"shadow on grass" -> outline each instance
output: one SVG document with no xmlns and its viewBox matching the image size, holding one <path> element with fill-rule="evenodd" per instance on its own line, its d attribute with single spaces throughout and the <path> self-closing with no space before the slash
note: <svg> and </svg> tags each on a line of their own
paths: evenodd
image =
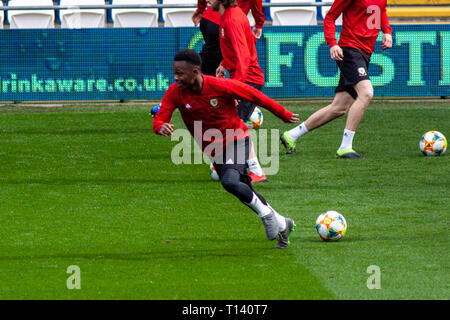
<svg viewBox="0 0 450 320">
<path fill-rule="evenodd" d="M 174 177 L 166 177 L 168 178 L 138 179 L 120 179 L 116 178 L 106 179 L 85 179 L 81 178 L 67 179 L 21 179 L 0 179 L 0 184 L 5 185 L 14 185 L 33 184 L 56 185 L 82 185 L 86 184 L 95 185 L 103 185 L 126 184 L 152 184 L 175 183 L 185 184 L 194 183 L 205 183 L 210 184 L 215 182 L 210 179 L 206 178 L 202 179 L 182 179 Z"/>
<path fill-rule="evenodd" d="M 360 243 L 366 245 L 370 243 L 374 245 L 380 244 L 382 242 L 395 242 L 400 245 L 403 243 L 407 244 L 412 243 L 423 242 L 424 238 L 423 236 L 412 237 L 397 236 L 388 236 L 366 237 L 354 235 L 350 236 L 347 236 L 340 240 L 336 241 L 329 241 L 327 242 L 322 240 L 318 237 L 311 237 L 300 239 L 295 237 L 296 244 L 301 247 L 302 243 L 309 244 L 316 244 L 320 246 L 341 246 L 344 248 L 347 244 L 351 244 L 351 245 Z M 434 239 L 431 235 L 429 239 Z"/>
<path fill-rule="evenodd" d="M 166 260 L 193 259 L 214 257 L 212 258 L 235 258 L 250 257 L 263 258 L 268 254 L 279 250 L 273 248 L 263 247 L 253 247 L 249 248 L 241 247 L 243 248 L 225 249 L 195 249 L 187 250 L 183 249 L 177 250 L 172 250 L 140 252 L 105 253 L 62 253 L 35 255 L 4 256 L 0 256 L 0 261 L 17 261 L 38 260 L 61 259 L 74 260 L 78 259 L 99 260 L 115 260 L 138 261 L 143 261 L 159 259 Z"/>
<path fill-rule="evenodd" d="M 122 129 L 106 128 L 102 129 L 98 128 L 96 129 L 65 129 L 31 130 L 33 129 L 25 130 L 16 130 L 10 131 L 0 130 L 0 134 L 11 134 L 34 135 L 94 135 L 125 134 L 134 134 L 138 133 L 149 134 L 149 133 L 154 134 L 153 129 L 149 128 Z"/>
</svg>

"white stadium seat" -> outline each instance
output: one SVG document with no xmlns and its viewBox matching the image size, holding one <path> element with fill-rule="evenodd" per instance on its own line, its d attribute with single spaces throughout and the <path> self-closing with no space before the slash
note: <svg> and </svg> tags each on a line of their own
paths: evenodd
<svg viewBox="0 0 450 320">
<path fill-rule="evenodd" d="M 106 27 L 106 13 L 105 9 L 61 9 L 60 12 L 61 28 L 101 28 Z M 65 6 L 70 5 L 70 6 L 91 5 L 105 5 L 105 0 L 61 0 L 60 3 L 61 6 Z"/>
<path fill-rule="evenodd" d="M 317 13 L 316 7 L 301 6 L 285 7 L 276 7 L 272 6 L 270 9 L 272 20 L 272 25 L 317 25 Z M 311 2 L 311 0 L 272 0 L 270 1 L 272 4 L 279 3 L 288 3 L 292 2 L 296 3 L 301 2 Z"/>
<path fill-rule="evenodd" d="M 127 8 L 125 9 L 112 9 L 112 13 L 113 25 L 115 27 L 158 27 L 158 9 L 148 8 Z M 157 0 L 113 0 L 112 4 L 116 5 L 133 4 L 146 4 L 150 5 L 153 4 L 157 5 Z"/>
<path fill-rule="evenodd" d="M 54 10 L 8 10 L 8 15 L 11 29 L 26 28 L 54 28 L 54 22 L 55 14 Z M 51 0 L 10 0 L 7 6 L 53 6 L 53 1 Z"/>
<path fill-rule="evenodd" d="M 4 12 L 2 9 L 0 12 L 0 28 L 3 28 L 4 16 Z M 3 4 L 0 0 L 0 6 L 3 6 Z"/>
<path fill-rule="evenodd" d="M 332 6 L 322 6 L 321 9 L 323 19 L 325 19 L 326 14 L 327 14 L 331 7 Z M 338 25 L 342 25 L 342 14 L 336 19 L 335 24 Z M 331 4 L 335 1 L 333 0 L 322 0 L 323 3 L 329 3 Z"/>
<path fill-rule="evenodd" d="M 192 8 L 163 8 L 162 11 L 164 22 L 164 26 L 169 27 L 180 27 L 195 26 L 192 20 L 192 16 L 197 8 Z M 198 1 L 194 0 L 163 0 L 162 4 L 192 4 L 196 5 Z"/>
</svg>

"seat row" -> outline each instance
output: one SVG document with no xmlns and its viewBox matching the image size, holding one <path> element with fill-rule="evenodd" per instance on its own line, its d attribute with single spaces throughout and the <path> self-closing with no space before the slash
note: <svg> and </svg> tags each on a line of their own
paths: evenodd
<svg viewBox="0 0 450 320">
<path fill-rule="evenodd" d="M 54 28 L 55 24 L 55 19 L 61 26 L 61 28 L 99 28 L 106 27 L 107 23 L 107 11 L 104 9 L 81 9 L 43 10 L 32 10 L 23 8 L 25 10 L 7 10 L 7 17 L 11 29 L 22 28 Z M 157 26 L 158 9 L 115 9 L 111 11 L 115 21 L 114 26 L 123 28 L 121 16 L 126 17 L 127 23 L 138 26 L 147 27 Z M 53 0 L 8 0 L 7 6 L 25 7 L 36 6 L 54 6 Z M 104 0 L 59 0 L 58 4 L 62 6 L 106 5 Z M 157 4 L 156 0 L 114 0 L 115 4 L 147 4 Z M 3 10 L 1 18 L 3 23 Z"/>
<path fill-rule="evenodd" d="M 106 27 L 108 20 L 112 21 L 114 27 L 158 27 L 158 22 L 162 21 L 165 27 L 173 27 L 194 26 L 191 18 L 196 8 L 132 8 L 107 10 L 103 9 L 75 9 L 47 10 L 7 10 L 7 17 L 11 29 L 24 28 L 55 28 L 55 19 L 62 28 L 99 28 Z M 322 2 L 331 4 L 327 6 L 319 7 L 319 13 L 317 8 L 312 6 L 270 7 L 269 19 L 273 25 L 317 25 L 317 14 L 325 16 L 334 0 L 322 0 Z M 27 7 L 32 6 L 53 6 L 53 0 L 8 0 L 7 6 Z M 63 6 L 104 5 L 106 0 L 59 0 L 58 4 Z M 122 5 L 145 4 L 149 5 L 158 4 L 158 0 L 108 0 L 110 4 Z M 162 4 L 196 4 L 196 0 L 161 0 Z M 302 2 L 311 2 L 311 0 L 270 0 L 271 3 Z M 4 11 L 0 11 L 0 27 L 3 27 Z M 249 12 L 249 21 L 253 26 L 254 20 Z M 338 24 L 342 22 L 338 20 Z"/>
</svg>

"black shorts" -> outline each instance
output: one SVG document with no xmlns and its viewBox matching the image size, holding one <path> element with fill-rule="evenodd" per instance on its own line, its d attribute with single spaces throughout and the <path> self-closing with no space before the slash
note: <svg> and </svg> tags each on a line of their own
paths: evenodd
<svg viewBox="0 0 450 320">
<path fill-rule="evenodd" d="M 243 120 L 244 122 L 248 120 L 252 114 L 256 106 L 256 105 L 250 102 L 246 101 L 240 101 L 238 105 L 237 106 L 239 118 Z M 262 85 L 257 84 L 249 82 L 246 81 L 245 83 L 261 91 L 263 87 Z"/>
<path fill-rule="evenodd" d="M 247 171 L 247 167 L 246 163 L 249 157 L 250 151 L 250 138 L 246 136 L 246 138 L 234 140 L 234 142 L 227 145 L 225 152 L 220 156 L 220 159 L 213 159 L 213 166 L 221 179 L 223 170 L 231 169 L 231 168 L 236 170 L 240 173 L 241 177 L 241 181 L 250 183 L 251 179 L 248 175 Z"/>
<path fill-rule="evenodd" d="M 342 92 L 348 92 L 355 100 L 357 97 L 357 93 L 354 88 L 354 85 L 363 80 L 370 80 L 368 73 L 368 69 L 370 60 L 363 52 L 355 48 L 347 47 L 342 48 L 344 56 L 343 61 L 337 61 L 337 64 L 341 72 L 338 85 L 335 90 L 335 93 Z"/>
</svg>

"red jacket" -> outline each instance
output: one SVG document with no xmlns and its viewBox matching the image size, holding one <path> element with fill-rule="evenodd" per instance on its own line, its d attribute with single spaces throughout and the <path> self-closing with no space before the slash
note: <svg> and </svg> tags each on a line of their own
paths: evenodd
<svg viewBox="0 0 450 320">
<path fill-rule="evenodd" d="M 264 26 L 265 18 L 264 13 L 262 5 L 262 0 L 238 0 L 238 5 L 243 11 L 246 16 L 251 9 L 252 13 L 255 20 L 255 27 L 260 29 Z M 211 21 L 217 24 L 221 23 L 220 22 L 220 14 L 211 10 L 211 7 L 207 4 L 206 0 L 198 0 L 197 4 L 197 8 L 196 12 L 203 13 L 202 17 Z"/>
<path fill-rule="evenodd" d="M 389 25 L 389 22 L 386 11 L 386 0 L 335 0 L 327 14 L 324 20 L 324 31 L 325 39 L 331 49 L 336 43 L 341 47 L 352 47 L 363 51 L 369 58 L 373 52 L 376 40 L 380 29 L 385 33 L 392 34 L 392 30 Z M 339 42 L 337 43 L 335 35 L 336 30 L 335 21 L 343 12 L 343 23 L 341 32 Z"/>
<path fill-rule="evenodd" d="M 227 69 L 230 75 L 230 78 L 244 82 L 247 81 L 255 84 L 264 85 L 264 74 L 258 62 L 258 58 L 256 48 L 256 39 L 252 32 L 247 17 L 240 8 L 236 6 L 227 8 L 221 18 L 219 27 L 220 45 L 223 58 L 221 65 Z"/>
<path fill-rule="evenodd" d="M 249 136 L 248 128 L 239 117 L 236 106 L 236 99 L 244 100 L 252 102 L 270 111 L 283 121 L 288 122 L 292 116 L 292 112 L 288 111 L 280 104 L 265 95 L 260 91 L 244 83 L 233 80 L 202 75 L 204 81 L 202 89 L 199 94 L 195 93 L 188 89 L 181 90 L 176 83 L 172 84 L 166 92 L 162 101 L 160 109 L 153 121 L 153 128 L 155 133 L 159 134 L 161 127 L 164 123 L 170 123 L 172 115 L 175 109 L 179 109 L 182 118 L 187 128 L 194 137 L 198 136 L 203 139 L 198 142 L 203 151 L 212 141 L 224 147 L 231 141 Z M 218 130 L 224 139 L 209 139 L 204 135 L 207 130 L 211 133 Z M 227 130 L 232 129 L 232 133 L 239 133 L 230 137 L 230 131 L 227 137 Z M 197 129 L 201 125 L 201 132 L 195 132 L 196 127 L 194 122 L 197 122 Z"/>
</svg>

